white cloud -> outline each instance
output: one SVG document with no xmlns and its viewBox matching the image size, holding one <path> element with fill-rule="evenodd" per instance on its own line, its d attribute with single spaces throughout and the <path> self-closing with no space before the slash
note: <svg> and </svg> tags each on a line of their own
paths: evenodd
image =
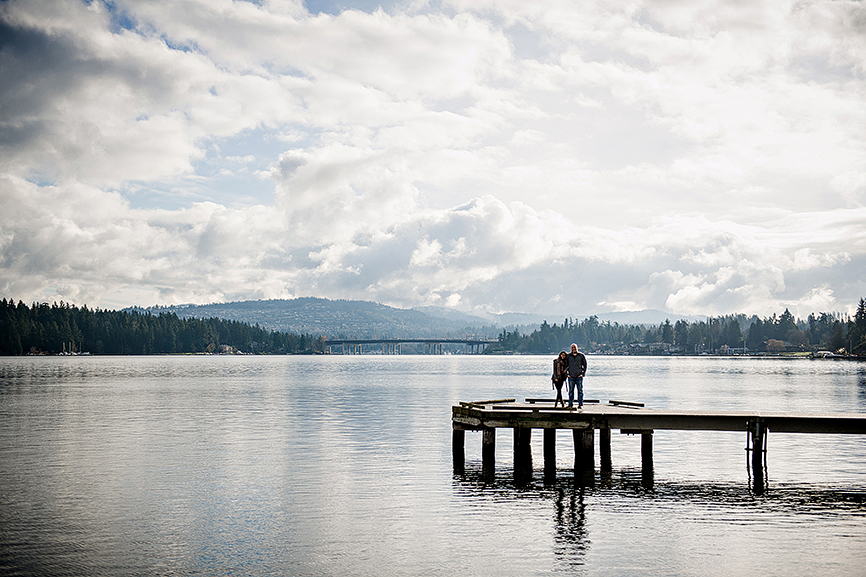
<svg viewBox="0 0 866 577">
<path fill-rule="evenodd" d="M 845 307 L 866 293 L 862 268 L 866 255 L 866 122 L 862 7 L 852 2 L 771 3 L 447 2 L 442 10 L 422 2 L 402 10 L 310 15 L 301 2 L 145 1 L 123 3 L 11 0 L 0 7 L 0 287 L 9 297 L 31 299 L 60 297 L 93 305 L 273 298 L 309 295 L 377 300 L 395 305 L 440 304 L 478 310 L 590 314 L 598 309 L 659 308 L 684 314 L 771 313 L 780 307 Z M 248 193 L 264 179 L 273 185 L 273 196 Z"/>
</svg>

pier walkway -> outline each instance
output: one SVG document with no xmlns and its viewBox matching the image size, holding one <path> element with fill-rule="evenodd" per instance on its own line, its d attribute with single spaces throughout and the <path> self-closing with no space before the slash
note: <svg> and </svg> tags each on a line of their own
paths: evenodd
<svg viewBox="0 0 866 577">
<path fill-rule="evenodd" d="M 643 476 L 646 483 L 652 483 L 652 435 L 654 430 L 738 431 L 747 432 L 754 492 L 759 493 L 764 491 L 766 439 L 768 433 L 866 434 L 866 414 L 797 414 L 793 413 L 667 410 L 650 409 L 639 403 L 612 400 L 605 404 L 595 400 L 585 400 L 583 409 L 553 408 L 553 399 L 526 399 L 523 403 L 512 399 L 462 402 L 452 407 L 453 451 L 454 469 L 458 472 L 463 471 L 465 431 L 482 431 L 482 469 L 486 475 L 493 475 L 496 429 L 511 428 L 514 432 L 514 461 L 516 474 L 531 464 L 530 442 L 532 429 L 542 429 L 544 433 L 544 457 L 545 475 L 555 475 L 555 429 L 572 429 L 574 438 L 575 471 L 594 475 L 595 460 L 594 451 L 595 429 L 600 432 L 599 451 L 602 471 L 611 471 L 610 431 L 617 430 L 625 434 L 640 434 Z"/>
</svg>

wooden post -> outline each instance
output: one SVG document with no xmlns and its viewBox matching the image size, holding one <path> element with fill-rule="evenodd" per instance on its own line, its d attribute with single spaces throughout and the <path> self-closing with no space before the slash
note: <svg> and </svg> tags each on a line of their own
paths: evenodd
<svg viewBox="0 0 866 577">
<path fill-rule="evenodd" d="M 484 428 L 482 435 L 482 473 L 484 477 L 489 478 L 493 476 L 495 469 L 495 450 L 496 428 Z"/>
<path fill-rule="evenodd" d="M 556 474 L 556 448 L 555 444 L 556 438 L 556 428 L 545 428 L 543 435 L 544 459 L 544 471 L 545 481 L 548 482 L 555 480 Z"/>
<path fill-rule="evenodd" d="M 575 454 L 575 482 L 581 486 L 590 486 L 594 485 L 595 475 L 594 464 L 594 430 L 591 426 L 585 429 L 573 429 L 573 434 Z"/>
<path fill-rule="evenodd" d="M 654 481 L 653 450 L 652 446 L 653 442 L 653 430 L 641 432 L 641 449 L 642 471 L 642 484 L 647 488 L 652 488 Z"/>
<path fill-rule="evenodd" d="M 653 469 L 653 431 L 645 431 L 641 433 L 641 449 L 642 469 Z"/>
<path fill-rule="evenodd" d="M 465 470 L 465 432 L 463 429 L 453 428 L 452 435 L 452 445 L 453 467 L 455 474 L 462 474 Z"/>
<path fill-rule="evenodd" d="M 752 438 L 752 467 L 753 487 L 754 493 L 758 495 L 763 494 L 764 490 L 764 476 L 763 453 L 766 430 L 764 423 L 759 421 L 752 423 L 750 434 Z"/>
<path fill-rule="evenodd" d="M 600 451 L 600 466 L 602 472 L 608 472 L 612 471 L 611 440 L 611 429 L 607 427 L 600 429 L 599 449 Z"/>
<path fill-rule="evenodd" d="M 573 429 L 573 433 L 575 454 L 575 468 L 586 469 L 594 469 L 594 428 L 587 428 L 585 429 Z"/>
<path fill-rule="evenodd" d="M 516 478 L 520 479 L 524 478 L 527 474 L 531 477 L 532 469 L 531 442 L 531 438 L 532 428 L 525 428 L 517 427 L 513 429 L 514 435 L 514 469 Z"/>
</svg>

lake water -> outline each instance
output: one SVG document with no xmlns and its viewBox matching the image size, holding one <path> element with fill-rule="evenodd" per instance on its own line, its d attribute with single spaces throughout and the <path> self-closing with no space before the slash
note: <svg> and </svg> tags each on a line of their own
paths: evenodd
<svg viewBox="0 0 866 577">
<path fill-rule="evenodd" d="M 486 483 L 481 473 L 481 434 L 466 432 L 466 473 L 454 476 L 451 457 L 451 406 L 461 401 L 549 396 L 551 356 L 330 356 L 324 357 L 170 356 L 0 358 L 0 575 L 99 575 L 522 576 L 568 574 L 602 576 L 661 575 L 866 575 L 866 438 L 859 436 L 769 434 L 767 492 L 759 497 L 750 492 L 745 433 L 656 432 L 654 436 L 654 485 L 641 484 L 640 437 L 612 434 L 613 475 L 587 487 L 575 481 L 571 434 L 560 430 L 557 439 L 558 474 L 555 482 L 544 484 L 541 433 L 532 435 L 535 474 L 529 482 L 514 482 L 511 431 L 500 430 L 497 439 L 495 480 Z M 654 408 L 866 413 L 866 363 L 734 358 L 589 357 L 586 398 L 640 401 Z"/>
</svg>

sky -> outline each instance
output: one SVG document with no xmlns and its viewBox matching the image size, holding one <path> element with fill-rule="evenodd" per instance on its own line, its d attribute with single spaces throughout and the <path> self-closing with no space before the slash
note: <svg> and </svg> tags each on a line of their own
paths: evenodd
<svg viewBox="0 0 866 577">
<path fill-rule="evenodd" d="M 397 307 L 441 306 L 475 314 L 517 312 L 575 316 L 652 308 L 679 315 L 770 314 L 851 313 L 866 292 L 866 3 L 859 1 L 550 1 L 500 0 L 312 2 L 289 0 L 5 0 L 0 3 L 0 298 L 106 308 L 306 297 L 373 301 Z"/>
</svg>

